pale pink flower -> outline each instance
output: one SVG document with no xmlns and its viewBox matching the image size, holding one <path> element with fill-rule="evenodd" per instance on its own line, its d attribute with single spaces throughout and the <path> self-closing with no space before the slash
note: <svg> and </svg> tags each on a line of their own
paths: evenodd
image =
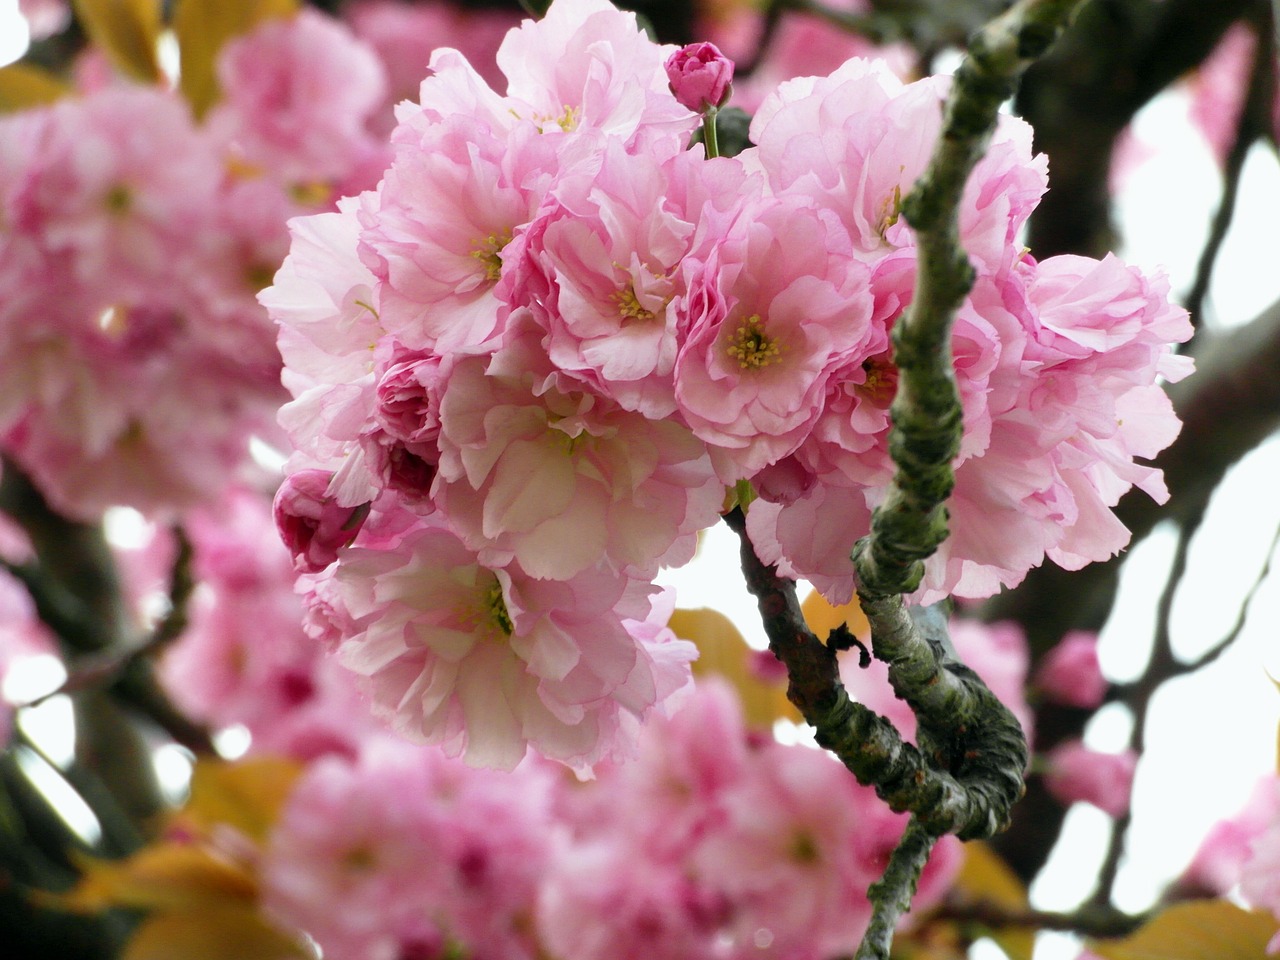
<svg viewBox="0 0 1280 960">
<path fill-rule="evenodd" d="M 870 788 L 859 786 L 844 767 L 823 752 L 765 742 L 752 755 L 748 773 L 723 802 L 723 815 L 689 857 L 701 885 L 733 904 L 729 932 L 740 945 L 766 946 L 771 955 L 819 960 L 855 950 L 872 910 L 866 899 L 867 886 L 878 878 L 907 818 L 889 811 Z M 958 844 L 953 840 L 941 846 L 932 862 L 933 875 L 923 881 L 926 894 L 912 905 L 917 911 L 927 909 L 958 866 Z M 940 867 L 945 875 L 939 884 L 936 874 Z"/>
<path fill-rule="evenodd" d="M 1240 882 L 1244 865 L 1249 858 L 1251 845 L 1280 815 L 1280 789 L 1276 775 L 1270 774 L 1261 778 L 1255 785 L 1242 809 L 1232 816 L 1216 822 L 1202 841 L 1194 857 L 1177 882 L 1177 887 L 1191 896 L 1224 896 Z"/>
<path fill-rule="evenodd" d="M 667 59 L 665 66 L 671 91 L 680 104 L 693 112 L 701 114 L 724 105 L 731 94 L 734 65 L 713 43 L 702 42 L 687 45 L 674 53 Z"/>
<path fill-rule="evenodd" d="M 620 830 L 621 837 L 576 844 L 558 859 L 539 892 L 538 930 L 547 948 L 555 955 L 584 960 L 648 960 L 657 956 L 669 960 L 730 960 L 734 955 L 730 946 L 719 934 L 726 908 L 688 876 L 682 862 L 658 859 Z"/>
<path fill-rule="evenodd" d="M 1070 631 L 1045 655 L 1036 672 L 1033 685 L 1051 702 L 1087 709 L 1094 709 L 1102 703 L 1108 684 L 1100 669 L 1097 650 L 1098 638 L 1095 633 L 1087 631 Z"/>
<path fill-rule="evenodd" d="M 1065 805 L 1081 801 L 1092 804 L 1113 817 L 1120 817 L 1128 811 L 1138 756 L 1131 750 L 1120 753 L 1104 753 L 1088 749 L 1079 741 L 1070 741 L 1058 745 L 1045 756 L 1046 769 L 1044 775 L 1045 785 L 1052 795 Z"/>
<path fill-rule="evenodd" d="M 375 708 L 406 735 L 435 744 L 475 765 L 513 768 L 529 745 L 580 770 L 629 746 L 618 736 L 625 726 L 622 712 L 643 718 L 673 686 L 658 677 L 670 668 L 657 666 L 653 655 L 633 637 L 625 618 L 642 619 L 648 612 L 647 587 L 597 568 L 585 570 L 572 580 L 535 580 L 515 566 L 488 568 L 435 515 L 424 518 L 397 543 L 347 549 L 336 570 L 335 596 L 351 619 L 351 629 L 338 650 L 344 665 L 366 677 Z M 685 662 L 692 658 L 692 646 L 683 646 Z"/>
<path fill-rule="evenodd" d="M 835 218 L 799 197 L 781 200 L 768 199 L 745 209 L 732 230 L 688 281 L 689 329 L 675 360 L 676 395 L 680 413 L 696 434 L 722 452 L 721 478 L 727 482 L 746 477 L 796 450 L 820 416 L 829 378 L 851 356 L 858 356 L 872 337 L 867 270 L 851 256 L 848 237 Z"/>
<path fill-rule="evenodd" d="M 509 301 L 528 305 L 546 332 L 546 349 L 556 366 L 580 376 L 624 407 L 656 419 L 670 415 L 675 407 L 672 373 L 677 345 L 677 301 L 684 291 L 681 263 L 691 247 L 696 211 L 685 212 L 672 195 L 672 179 L 696 176 L 703 159 L 685 150 L 656 162 L 654 157 L 628 154 L 617 139 L 605 142 L 599 165 L 562 176 L 522 238 L 517 266 L 509 275 L 511 289 L 502 295 Z"/>
<path fill-rule="evenodd" d="M 445 117 L 419 131 L 402 124 L 393 139 L 397 155 L 378 190 L 376 204 L 366 213 L 360 254 L 381 283 L 379 310 L 382 324 L 410 347 L 447 351 L 465 344 L 479 344 L 500 331 L 506 310 L 493 291 L 505 268 L 506 250 L 515 232 L 529 223 L 550 184 L 558 163 L 554 139 L 543 137 L 532 124 L 521 124 L 508 131 L 492 131 L 473 117 L 459 114 Z"/>
<path fill-rule="evenodd" d="M 655 45 L 637 25 L 634 13 L 620 11 L 606 0 L 554 0 L 540 21 L 526 20 L 504 39 L 496 58 L 508 81 L 507 95 L 511 110 L 522 119 L 530 120 L 547 130 L 597 130 L 637 147 L 640 134 L 647 145 L 655 138 L 684 141 L 697 121 L 670 93 L 664 63 L 674 48 Z"/>
<path fill-rule="evenodd" d="M 652 577 L 660 563 L 681 564 L 692 556 L 695 534 L 717 518 L 723 497 L 702 443 L 675 419 L 653 420 L 624 409 L 553 368 L 537 343 L 541 333 L 523 313 L 509 330 L 506 344 L 498 352 L 458 355 L 442 387 L 438 501 L 466 541 L 500 566 L 513 559 L 532 576 L 567 580 L 605 560 L 633 576 Z"/>
<path fill-rule="evenodd" d="M 345 25 L 313 10 L 303 9 L 290 18 L 270 18 L 251 32 L 231 40 L 219 54 L 217 70 L 221 94 L 205 123 L 240 165 L 253 168 L 293 188 L 313 189 L 316 184 L 339 184 L 345 193 L 359 187 L 345 181 L 371 160 L 381 169 L 386 160 L 383 148 L 366 127 L 376 108 L 382 105 L 386 80 L 380 62 L 369 47 L 355 38 Z"/>
<path fill-rule="evenodd" d="M 758 149 L 742 156 L 748 163 L 759 164 L 777 193 L 808 196 L 841 218 L 853 239 L 857 255 L 871 260 L 914 241 L 899 211 L 902 199 L 923 170 L 941 128 L 941 102 L 948 80 L 934 77 L 905 86 L 882 62 L 851 59 L 827 77 L 806 77 L 782 83 L 761 105 L 752 122 L 751 137 Z M 1023 121 L 1003 116 L 991 146 L 970 176 L 960 210 L 960 235 L 971 258 L 992 273 L 1016 257 L 1015 234 L 1047 187 L 1046 160 L 1031 156 L 1031 130 Z"/>
<path fill-rule="evenodd" d="M 438 752 L 385 739 L 368 742 L 353 761 L 330 758 L 311 765 L 293 790 L 262 856 L 263 908 L 283 928 L 305 931 L 326 953 L 338 960 L 388 960 L 465 949 L 470 955 L 532 958 L 536 952 L 531 923 L 536 891 L 557 838 L 551 817 L 555 783 L 546 769 L 526 764 L 508 775 L 474 770 L 442 758 Z"/>
</svg>

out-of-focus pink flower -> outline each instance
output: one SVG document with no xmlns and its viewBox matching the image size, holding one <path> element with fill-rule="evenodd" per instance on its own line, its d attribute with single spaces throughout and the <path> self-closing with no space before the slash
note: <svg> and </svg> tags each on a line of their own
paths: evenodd
<svg viewBox="0 0 1280 960">
<path fill-rule="evenodd" d="M 1267 828 L 1270 823 L 1280 818 L 1280 780 L 1274 775 L 1267 775 L 1257 782 L 1243 808 L 1233 816 L 1219 821 L 1209 830 L 1191 862 L 1177 882 L 1178 889 L 1190 896 L 1223 896 L 1240 881 L 1243 867 L 1250 855 L 1250 846 Z"/>
<path fill-rule="evenodd" d="M 1280 817 L 1274 817 L 1267 829 L 1253 840 L 1250 846 L 1250 855 L 1242 869 L 1240 893 L 1250 905 L 1268 909 L 1280 919 Z M 1280 932 L 1277 932 L 1268 946 L 1268 954 L 1280 953 Z"/>
<path fill-rule="evenodd" d="M 342 192 L 352 192 L 351 185 L 343 182 L 368 161 L 376 163 L 374 173 L 386 163 L 385 148 L 368 132 L 368 120 L 382 101 L 386 82 L 382 67 L 369 46 L 356 39 L 345 25 L 306 7 L 291 18 L 271 18 L 249 34 L 231 40 L 219 56 L 217 67 L 222 96 L 205 121 L 242 164 L 260 168 L 292 187 L 308 188 L 319 181 L 343 187 Z"/>
<path fill-rule="evenodd" d="M 354 540 L 367 514 L 367 506 L 343 507 L 327 492 L 333 475 L 321 470 L 302 470 L 286 476 L 277 493 L 273 505 L 273 514 L 280 537 L 293 556 L 295 568 L 302 572 L 315 573 L 336 560 L 340 549 Z"/>
<path fill-rule="evenodd" d="M 397 103 L 416 96 L 434 50 L 440 47 L 455 48 L 462 53 L 486 82 L 498 88 L 504 80 L 494 61 L 496 52 L 506 32 L 518 24 L 520 17 L 516 10 L 470 8 L 445 0 L 409 4 L 396 0 L 362 0 L 342 6 L 342 13 L 356 36 L 372 47 L 382 63 L 388 77 L 388 95 L 383 108 L 374 114 L 374 129 L 389 131 L 395 122 L 391 109 Z"/>
<path fill-rule="evenodd" d="M 1061 802 L 1068 804 L 1080 801 L 1090 803 L 1113 817 L 1119 817 L 1128 811 L 1138 756 L 1131 750 L 1120 753 L 1103 753 L 1089 749 L 1079 741 L 1069 741 L 1054 748 L 1044 758 L 1047 766 L 1044 776 L 1046 788 Z"/>
<path fill-rule="evenodd" d="M 1102 703 L 1108 684 L 1100 669 L 1097 650 L 1098 638 L 1094 632 L 1071 631 L 1044 657 L 1035 675 L 1034 686 L 1050 701 L 1064 705 L 1088 709 L 1096 708 Z"/>
<path fill-rule="evenodd" d="M 68 0 L 18 0 L 18 11 L 26 19 L 32 40 L 37 41 L 62 31 L 71 21 L 71 8 Z"/>
<path fill-rule="evenodd" d="M 687 45 L 674 53 L 666 60 L 665 67 L 671 91 L 679 103 L 695 113 L 701 114 L 724 105 L 731 93 L 734 64 L 713 43 L 701 42 Z"/>
<path fill-rule="evenodd" d="M 508 775 L 472 770 L 433 751 L 386 739 L 368 742 L 354 761 L 328 758 L 312 765 L 293 789 L 262 857 L 263 909 L 280 926 L 307 932 L 333 960 L 395 960 L 408 956 L 442 956 L 460 948 L 468 954 L 530 960 L 537 954 L 529 915 L 558 838 L 551 816 L 556 782 L 545 767 L 527 764 Z"/>
</svg>

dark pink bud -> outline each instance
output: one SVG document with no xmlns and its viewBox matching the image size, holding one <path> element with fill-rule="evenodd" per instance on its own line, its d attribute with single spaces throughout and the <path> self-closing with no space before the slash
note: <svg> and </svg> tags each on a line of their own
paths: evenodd
<svg viewBox="0 0 1280 960">
<path fill-rule="evenodd" d="M 1061 743 L 1045 757 L 1047 767 L 1044 777 L 1046 786 L 1050 793 L 1064 804 L 1082 801 L 1093 805 L 1114 817 L 1122 816 L 1128 809 L 1138 757 L 1131 749 L 1118 754 L 1102 753 L 1088 749 L 1079 740 Z"/>
<path fill-rule="evenodd" d="M 1093 632 L 1071 631 L 1046 655 L 1036 675 L 1035 685 L 1048 700 L 1064 705 L 1090 709 L 1100 706 L 1105 697 L 1108 684 L 1101 671 L 1097 652 L 1098 636 Z"/>
<path fill-rule="evenodd" d="M 341 506 L 326 492 L 332 475 L 324 471 L 311 469 L 299 471 L 285 478 L 275 497 L 273 511 L 279 535 L 293 556 L 295 568 L 302 572 L 320 572 L 337 558 L 337 551 L 355 538 L 368 512 L 368 504 L 351 507 Z"/>
<path fill-rule="evenodd" d="M 665 66 L 671 90 L 678 102 L 693 112 L 700 113 L 722 106 L 729 98 L 735 65 L 711 43 L 702 42 L 685 46 L 670 57 Z"/>
</svg>

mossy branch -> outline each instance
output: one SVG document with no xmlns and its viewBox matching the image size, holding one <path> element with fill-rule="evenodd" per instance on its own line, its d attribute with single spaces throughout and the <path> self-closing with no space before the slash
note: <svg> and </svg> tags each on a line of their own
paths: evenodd
<svg viewBox="0 0 1280 960">
<path fill-rule="evenodd" d="M 736 509 L 724 518 L 742 541 L 742 564 L 749 588 L 756 597 L 772 650 L 789 669 L 788 696 L 816 731 L 818 742 L 835 753 L 862 783 L 872 785 L 893 809 L 914 814 L 882 880 L 869 891 L 874 917 L 857 955 L 859 960 L 887 959 L 896 921 L 907 908 L 935 839 L 949 832 L 966 839 L 987 837 L 1007 826 L 1012 805 L 1021 796 L 1028 755 L 1025 737 L 1016 719 L 975 674 L 952 656 L 942 613 L 911 613 L 902 599 L 922 582 L 925 562 L 948 535 L 946 503 L 954 485 L 952 462 L 959 452 L 964 420 L 950 350 L 952 320 L 973 285 L 974 271 L 959 240 L 959 208 L 966 181 L 989 144 L 1001 105 L 1012 96 L 1022 72 L 1049 47 L 1081 0 L 1022 0 L 974 36 L 947 101 L 942 132 L 927 169 L 904 203 L 904 213 L 917 238 L 918 266 L 912 305 L 894 329 L 894 352 L 901 378 L 891 410 L 890 452 L 897 469 L 885 500 L 873 515 L 871 533 L 854 548 L 860 599 L 871 626 L 874 655 L 887 663 L 895 692 L 911 706 L 917 717 L 919 749 L 906 742 L 889 721 L 850 700 L 837 675 L 836 652 L 806 628 L 792 583 L 759 560 L 746 533 L 744 515 Z"/>
<path fill-rule="evenodd" d="M 918 738 L 933 764 L 953 774 L 965 787 L 967 821 L 950 829 L 965 839 L 989 836 L 1008 825 L 1012 805 L 1021 796 L 1028 751 L 1020 724 L 973 672 L 954 659 L 938 640 L 931 639 L 907 610 L 902 596 L 916 590 L 924 577 L 924 563 L 948 535 L 946 503 L 955 483 L 952 462 L 959 452 L 964 422 L 950 347 L 953 319 L 973 285 L 974 271 L 959 239 L 959 207 L 968 178 L 989 144 L 1001 105 L 1012 97 L 1021 74 L 1052 44 L 1082 0 L 1022 0 L 974 36 L 946 103 L 942 132 L 925 173 L 905 200 L 903 211 L 917 238 L 918 265 L 912 304 L 893 330 L 895 361 L 901 375 L 891 411 L 890 453 L 897 468 L 887 496 L 873 515 L 871 533 L 853 549 L 860 600 L 871 627 L 873 655 L 887 663 L 894 692 L 911 706 L 918 720 Z M 859 960 L 887 957 L 893 924 L 910 903 L 901 877 L 889 875 L 913 863 L 917 878 L 925 858 L 917 856 L 920 832 L 937 836 L 942 822 L 921 816 L 901 842 L 884 880 L 868 893 L 876 916 L 858 954 Z"/>
</svg>

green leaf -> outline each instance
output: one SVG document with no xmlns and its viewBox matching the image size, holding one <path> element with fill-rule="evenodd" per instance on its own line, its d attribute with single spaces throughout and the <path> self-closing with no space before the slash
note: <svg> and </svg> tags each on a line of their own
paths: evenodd
<svg viewBox="0 0 1280 960">
<path fill-rule="evenodd" d="M 93 43 L 105 52 L 112 64 L 123 73 L 145 83 L 157 83 L 163 75 L 158 62 L 157 46 L 161 30 L 160 0 L 74 0 L 74 7 L 78 20 Z"/>
<path fill-rule="evenodd" d="M 0 114 L 18 111 L 47 105 L 71 93 L 71 88 L 53 74 L 33 65 L 17 63 L 0 68 Z"/>
<path fill-rule="evenodd" d="M 1133 934 L 1121 940 L 1094 940 L 1088 948 L 1104 960 L 1265 960 L 1267 946 L 1280 925 L 1270 913 L 1259 911 L 1246 911 L 1226 901 L 1193 901 L 1170 906 Z"/>
<path fill-rule="evenodd" d="M 178 0 L 172 24 L 180 49 L 180 88 L 197 117 L 202 117 L 220 96 L 216 72 L 217 59 L 224 45 L 230 40 L 249 32 L 268 19 L 292 16 L 299 8 L 300 0 Z"/>
</svg>

